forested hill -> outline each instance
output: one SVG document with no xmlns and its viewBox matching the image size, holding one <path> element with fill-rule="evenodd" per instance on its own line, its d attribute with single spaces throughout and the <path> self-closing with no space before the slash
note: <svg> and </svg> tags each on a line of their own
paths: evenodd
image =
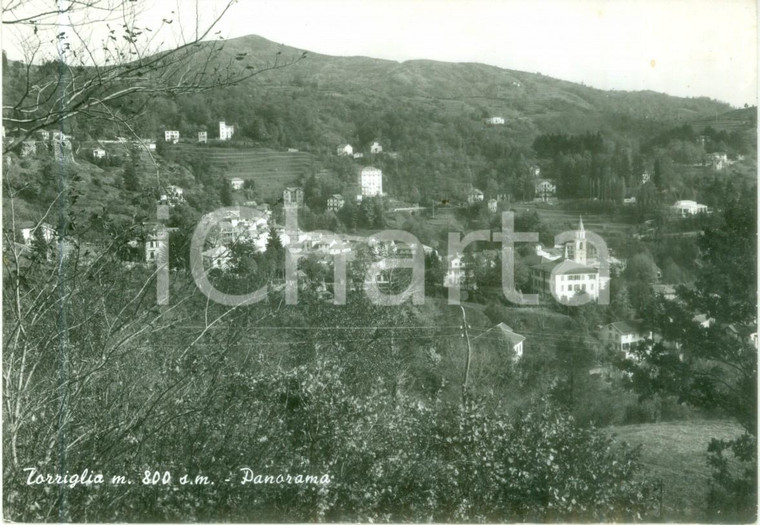
<svg viewBox="0 0 760 525">
<path fill-rule="evenodd" d="M 224 50 L 216 59 L 214 67 L 255 68 L 305 57 L 291 66 L 258 75 L 239 86 L 166 101 L 159 98 L 150 103 L 136 127 L 143 135 L 158 136 L 162 127 L 178 129 L 187 136 L 201 127 L 215 128 L 219 119 L 234 122 L 238 130 L 253 140 L 284 146 L 286 142 L 315 146 L 339 140 L 360 144 L 383 135 L 384 140 L 402 139 L 397 120 L 405 120 L 405 115 L 392 115 L 398 110 L 419 124 L 446 124 L 449 119 L 479 120 L 488 116 L 502 116 L 520 145 L 529 145 L 537 134 L 557 132 L 570 133 L 601 132 L 607 135 L 641 140 L 680 124 L 709 118 L 732 109 L 728 104 L 705 98 L 680 98 L 652 92 L 605 91 L 537 74 L 508 70 L 477 63 L 451 63 L 426 60 L 399 62 L 363 57 L 339 57 L 323 55 L 274 43 L 261 37 L 252 35 L 223 42 Z M 13 76 L 23 76 L 23 64 L 12 63 L 5 70 L 4 88 L 6 101 L 13 101 L 16 87 L 23 91 L 25 82 L 12 82 Z M 78 132 L 95 138 L 108 131 L 106 122 L 86 123 L 80 120 Z M 281 137 L 283 132 L 292 134 L 291 127 L 303 128 L 292 137 Z M 402 144 L 390 144 L 398 150 Z"/>
<path fill-rule="evenodd" d="M 733 109 L 727 104 L 705 98 L 687 99 L 651 92 L 605 91 L 537 74 L 504 69 L 478 63 L 452 63 L 423 60 L 399 62 L 362 57 L 336 57 L 317 54 L 307 51 L 307 58 L 290 68 L 256 78 L 258 85 L 308 88 L 324 94 L 331 93 L 343 99 L 364 99 L 380 104 L 391 100 L 404 101 L 455 113 L 472 112 L 480 116 L 499 115 L 509 119 L 526 119 L 537 126 L 541 132 L 561 131 L 570 132 L 617 130 L 623 133 L 637 131 L 640 127 L 649 132 L 648 121 L 665 123 L 669 126 L 715 115 Z M 224 50 L 232 56 L 246 55 L 246 63 L 257 65 L 271 62 L 276 56 L 280 61 L 303 55 L 304 50 L 278 45 L 256 35 L 226 41 Z"/>
</svg>

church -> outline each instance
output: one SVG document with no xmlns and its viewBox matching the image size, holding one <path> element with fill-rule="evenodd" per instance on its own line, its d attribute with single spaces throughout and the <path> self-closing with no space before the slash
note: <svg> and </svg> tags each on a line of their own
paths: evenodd
<svg viewBox="0 0 760 525">
<path fill-rule="evenodd" d="M 601 286 L 607 283 L 601 283 L 598 264 L 593 264 L 596 260 L 595 250 L 587 244 L 586 234 L 581 218 L 573 240 L 558 248 L 564 248 L 564 255 L 554 260 L 546 260 L 530 267 L 530 281 L 533 292 L 539 294 L 543 299 L 553 295 L 559 302 L 566 302 L 578 294 L 587 294 L 594 302 L 598 300 Z"/>
</svg>

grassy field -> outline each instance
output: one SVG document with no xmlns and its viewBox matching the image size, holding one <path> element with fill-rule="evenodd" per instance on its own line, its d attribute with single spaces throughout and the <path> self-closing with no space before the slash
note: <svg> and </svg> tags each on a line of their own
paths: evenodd
<svg viewBox="0 0 760 525">
<path fill-rule="evenodd" d="M 620 441 L 625 441 L 633 445 L 643 445 L 641 460 L 647 472 L 663 480 L 662 510 L 664 519 L 670 521 L 700 521 L 705 519 L 705 509 L 710 471 L 706 461 L 708 444 L 712 438 L 729 439 L 738 436 L 741 432 L 741 427 L 731 422 L 716 420 L 698 420 L 692 421 L 673 422 L 610 427 L 609 431 Z"/>
<path fill-rule="evenodd" d="M 260 148 L 203 148 L 191 145 L 178 145 L 180 150 L 189 154 L 202 152 L 212 165 L 219 168 L 227 179 L 235 177 L 254 181 L 256 194 L 265 200 L 272 201 L 281 198 L 283 189 L 287 186 L 295 184 L 311 169 L 313 162 L 311 154 L 307 152 L 283 152 Z"/>
</svg>

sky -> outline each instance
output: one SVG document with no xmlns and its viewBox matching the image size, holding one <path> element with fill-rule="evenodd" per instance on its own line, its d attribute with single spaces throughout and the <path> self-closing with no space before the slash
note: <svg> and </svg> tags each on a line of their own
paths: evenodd
<svg viewBox="0 0 760 525">
<path fill-rule="evenodd" d="M 428 59 L 455 62 L 478 62 L 516 70 L 535 72 L 603 89 L 650 90 L 686 97 L 708 96 L 738 106 L 757 104 L 758 20 L 755 0 L 327 0 L 237 0 L 216 27 L 226 39 L 253 34 L 287 45 L 329 55 L 360 55 L 393 60 Z M 229 0 L 165 0 L 155 3 L 142 14 L 147 23 L 155 24 L 165 17 L 182 23 L 172 25 L 172 31 L 181 26 L 190 27 L 197 6 L 202 22 L 209 21 Z M 3 47 L 14 56 L 4 36 Z"/>
</svg>

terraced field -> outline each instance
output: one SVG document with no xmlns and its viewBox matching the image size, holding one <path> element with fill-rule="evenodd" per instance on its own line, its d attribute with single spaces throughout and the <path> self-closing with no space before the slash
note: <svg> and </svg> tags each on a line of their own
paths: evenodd
<svg viewBox="0 0 760 525">
<path fill-rule="evenodd" d="M 266 201 L 275 201 L 281 198 L 282 190 L 287 186 L 295 184 L 305 175 L 309 172 L 313 164 L 313 158 L 311 154 L 306 152 L 283 152 L 260 148 L 224 148 L 200 147 L 189 145 L 177 145 L 178 150 L 191 154 L 202 152 L 212 165 L 220 169 L 226 178 L 231 179 L 235 177 L 254 181 L 256 194 Z"/>
</svg>

